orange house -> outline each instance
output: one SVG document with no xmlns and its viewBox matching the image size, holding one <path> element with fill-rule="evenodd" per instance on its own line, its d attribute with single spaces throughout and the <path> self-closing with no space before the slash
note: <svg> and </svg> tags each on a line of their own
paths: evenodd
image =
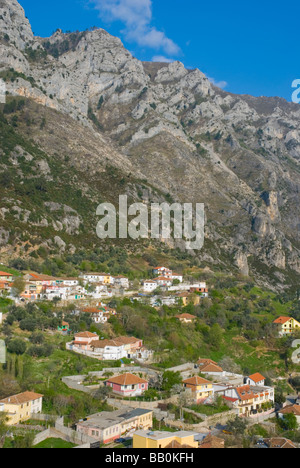
<svg viewBox="0 0 300 468">
<path fill-rule="evenodd" d="M 195 400 L 198 403 L 204 402 L 206 400 L 214 394 L 213 386 L 212 382 L 209 381 L 198 376 L 194 376 L 196 377 L 193 377 L 183 381 L 183 385 L 185 389 L 190 389 Z"/>
</svg>

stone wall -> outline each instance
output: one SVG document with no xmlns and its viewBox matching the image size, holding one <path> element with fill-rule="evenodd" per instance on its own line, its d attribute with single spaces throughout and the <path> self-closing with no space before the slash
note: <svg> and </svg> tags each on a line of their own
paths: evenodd
<svg viewBox="0 0 300 468">
<path fill-rule="evenodd" d="M 131 367 L 121 368 L 123 367 L 118 368 L 114 367 L 115 368 L 106 368 L 102 371 L 95 372 L 91 372 L 86 375 L 68 376 L 62 378 L 62 382 L 66 384 L 70 388 L 87 393 L 94 392 L 95 388 L 92 389 L 81 384 L 80 382 L 83 382 L 87 376 L 102 378 L 105 373 L 109 372 L 115 375 L 119 375 L 123 373 L 129 373 L 142 374 L 148 377 L 153 377 L 157 375 L 157 372 L 151 369 L 146 368 L 142 367 Z"/>
<path fill-rule="evenodd" d="M 34 445 L 36 445 L 47 439 L 52 438 L 58 438 L 74 444 L 79 445 L 95 443 L 97 441 L 85 434 L 80 433 L 64 426 L 64 418 L 60 418 L 56 420 L 55 428 L 49 428 L 36 436 L 34 440 Z"/>
</svg>

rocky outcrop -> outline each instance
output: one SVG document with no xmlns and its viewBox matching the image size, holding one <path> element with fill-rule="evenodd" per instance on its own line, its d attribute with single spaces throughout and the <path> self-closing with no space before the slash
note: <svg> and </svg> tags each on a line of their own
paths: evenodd
<svg viewBox="0 0 300 468">
<path fill-rule="evenodd" d="M 56 111 L 61 129 L 49 122 L 46 129 L 34 133 L 33 137 L 42 150 L 53 155 L 68 148 L 67 154 L 75 168 L 92 176 L 104 170 L 108 163 L 127 173 L 133 173 L 178 202 L 205 202 L 206 208 L 208 247 L 202 252 L 195 252 L 201 263 L 226 263 L 246 274 L 266 274 L 257 267 L 261 262 L 268 268 L 277 268 L 280 275 L 289 270 L 299 274 L 300 216 L 299 198 L 300 184 L 300 107 L 278 98 L 258 98 L 227 93 L 213 86 L 200 70 L 187 70 L 181 62 L 167 63 L 147 63 L 138 61 L 124 48 L 120 40 L 100 29 L 64 34 L 59 30 L 49 39 L 34 37 L 23 10 L 16 0 L 0 0 L 0 73 L 4 76 L 9 71 L 6 86 L 9 94 L 30 99 L 40 106 Z M 56 231 L 75 235 L 79 234 L 82 218 L 75 212 L 67 212 L 62 200 L 58 209 L 50 202 L 48 209 L 57 218 L 47 221 Z M 47 162 L 39 160 L 34 164 L 46 180 L 51 180 L 52 175 Z M 17 165 L 19 156 L 11 154 Z M 63 115 L 73 119 L 72 125 Z"/>
</svg>

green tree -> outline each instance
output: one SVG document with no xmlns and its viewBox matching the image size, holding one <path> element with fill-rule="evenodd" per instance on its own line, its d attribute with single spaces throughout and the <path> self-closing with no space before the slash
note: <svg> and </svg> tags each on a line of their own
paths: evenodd
<svg viewBox="0 0 300 468">
<path fill-rule="evenodd" d="M 7 421 L 8 419 L 6 413 L 2 412 L 0 412 L 0 448 L 4 448 L 3 447 L 5 441 L 5 437 L 8 430 Z"/>
<path fill-rule="evenodd" d="M 26 350 L 26 343 L 22 340 L 17 338 L 12 340 L 7 343 L 7 350 L 8 352 L 13 354 L 20 355 L 24 354 Z"/>
<path fill-rule="evenodd" d="M 223 339 L 223 332 L 219 324 L 214 324 L 210 329 L 208 336 L 209 343 L 210 343 L 213 348 L 217 350 L 219 349 Z"/>
<path fill-rule="evenodd" d="M 245 433 L 247 426 L 247 422 L 245 421 L 241 418 L 237 416 L 236 416 L 235 420 L 231 421 L 228 422 L 227 427 L 228 431 L 229 431 L 236 435 L 239 435 L 243 436 Z"/>
<path fill-rule="evenodd" d="M 26 284 L 24 280 L 20 277 L 15 279 L 12 285 L 12 293 L 14 297 L 19 297 L 21 294 L 25 289 Z"/>
<path fill-rule="evenodd" d="M 179 372 L 166 371 L 163 375 L 162 390 L 165 391 L 170 392 L 173 387 L 182 383 L 182 378 Z"/>
<path fill-rule="evenodd" d="M 285 414 L 282 419 L 279 419 L 279 423 L 282 428 L 283 429 L 287 431 L 293 431 L 297 429 L 298 428 L 298 424 L 297 419 L 295 415 L 291 413 L 292 414 Z"/>
</svg>

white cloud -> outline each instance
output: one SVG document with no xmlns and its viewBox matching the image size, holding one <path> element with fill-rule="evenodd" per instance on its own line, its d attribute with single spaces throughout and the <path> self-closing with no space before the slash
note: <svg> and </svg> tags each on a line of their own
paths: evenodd
<svg viewBox="0 0 300 468">
<path fill-rule="evenodd" d="M 173 40 L 168 38 L 164 32 L 159 30 L 151 25 L 152 17 L 152 0 L 91 0 L 95 7 L 99 12 L 102 19 L 108 22 L 119 21 L 125 24 L 125 28 L 122 32 L 127 40 L 137 43 L 140 47 L 146 47 L 162 51 L 168 55 L 176 55 L 180 53 L 180 48 Z"/>
<path fill-rule="evenodd" d="M 162 56 L 158 55 L 160 56 L 155 56 L 152 58 L 152 62 L 170 63 L 171 63 L 175 61 L 175 59 L 164 57 L 166 56 Z"/>
<path fill-rule="evenodd" d="M 218 81 L 213 78 L 207 76 L 208 80 L 215 86 L 222 89 L 226 88 L 228 85 L 229 84 L 225 81 Z"/>
</svg>

